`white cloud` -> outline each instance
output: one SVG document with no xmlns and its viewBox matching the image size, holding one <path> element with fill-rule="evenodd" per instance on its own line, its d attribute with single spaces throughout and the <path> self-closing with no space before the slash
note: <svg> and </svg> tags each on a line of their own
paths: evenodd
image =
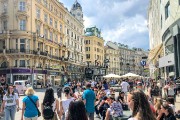
<svg viewBox="0 0 180 120">
<path fill-rule="evenodd" d="M 78 0 L 78 2 L 82 5 L 84 16 L 85 23 L 84 21 L 84 23 L 85 27 L 89 27 L 96 26 L 100 29 L 102 30 L 102 37 L 107 41 L 111 40 L 112 41 L 121 43 L 129 45 L 131 47 L 141 47 L 147 49 L 149 48 L 147 23 L 146 17 L 148 1 L 146 0 Z M 70 9 L 75 0 L 61 0 L 62 3 Z"/>
</svg>

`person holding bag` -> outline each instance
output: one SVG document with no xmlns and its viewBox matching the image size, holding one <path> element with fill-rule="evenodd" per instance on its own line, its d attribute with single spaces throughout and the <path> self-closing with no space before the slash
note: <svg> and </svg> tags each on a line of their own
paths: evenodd
<svg viewBox="0 0 180 120">
<path fill-rule="evenodd" d="M 19 111 L 19 102 L 19 98 L 17 93 L 14 93 L 14 89 L 12 85 L 9 85 L 7 91 L 7 92 L 3 97 L 3 101 L 1 110 L 1 114 L 4 110 L 5 112 L 5 120 L 15 120 L 15 118 L 16 108 L 18 109 L 16 110 Z M 18 106 L 18 107 L 17 107 L 15 106 Z"/>
<path fill-rule="evenodd" d="M 49 87 L 51 88 L 47 88 L 45 94 L 43 101 L 43 103 L 41 105 L 42 115 L 44 119 L 45 120 L 58 120 L 57 115 L 59 112 L 59 103 L 58 98 L 57 100 L 54 96 L 54 92 L 53 88 Z"/>
<path fill-rule="evenodd" d="M 39 100 L 38 96 L 34 95 L 34 91 L 32 87 L 31 87 L 27 89 L 25 93 L 26 95 L 27 96 L 23 99 L 22 112 L 21 120 L 23 120 L 23 115 L 24 117 L 24 119 L 27 120 L 37 120 L 37 117 L 38 119 L 40 113 L 38 109 L 39 105 Z"/>
</svg>

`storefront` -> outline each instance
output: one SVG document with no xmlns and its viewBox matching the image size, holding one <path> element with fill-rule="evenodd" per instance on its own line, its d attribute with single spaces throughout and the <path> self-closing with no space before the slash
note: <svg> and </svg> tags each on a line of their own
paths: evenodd
<svg viewBox="0 0 180 120">
<path fill-rule="evenodd" d="M 47 70 L 35 70 L 33 71 L 34 73 L 33 77 L 34 75 L 34 88 L 44 88 L 45 86 L 46 81 L 45 77 L 47 73 Z"/>
<path fill-rule="evenodd" d="M 60 84 L 61 80 L 60 72 L 58 71 L 47 71 L 47 80 L 46 84 L 48 84 L 49 82 L 53 85 L 51 86 L 58 86 Z"/>
</svg>

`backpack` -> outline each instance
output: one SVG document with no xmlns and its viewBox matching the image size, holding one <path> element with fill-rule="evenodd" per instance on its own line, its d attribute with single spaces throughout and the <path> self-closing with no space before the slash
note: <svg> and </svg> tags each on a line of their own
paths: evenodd
<svg viewBox="0 0 180 120">
<path fill-rule="evenodd" d="M 54 115 L 54 113 L 52 105 L 44 105 L 43 112 L 43 117 L 45 120 L 48 119 L 53 119 Z"/>
</svg>

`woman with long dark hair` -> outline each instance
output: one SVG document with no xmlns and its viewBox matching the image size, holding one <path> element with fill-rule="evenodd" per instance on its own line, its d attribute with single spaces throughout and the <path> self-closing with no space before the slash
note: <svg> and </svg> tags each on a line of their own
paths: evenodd
<svg viewBox="0 0 180 120">
<path fill-rule="evenodd" d="M 9 85 L 8 90 L 7 88 L 7 92 L 3 97 L 3 104 L 2 102 L 1 112 L 5 111 L 5 120 L 15 120 L 15 116 L 16 110 L 16 108 L 18 112 L 19 110 L 19 98 L 17 93 L 14 93 L 14 89 L 12 85 Z"/>
<path fill-rule="evenodd" d="M 57 115 L 59 112 L 59 102 L 56 98 L 55 100 L 54 93 L 54 92 L 53 88 L 49 87 L 51 88 L 47 88 L 45 94 L 42 105 L 41 106 L 42 114 L 45 120 L 47 119 L 50 120 L 55 120 L 57 119 Z"/>
<path fill-rule="evenodd" d="M 150 105 L 146 96 L 144 92 L 140 90 L 138 90 L 133 92 L 132 91 L 129 95 L 128 93 L 128 103 L 129 107 L 132 111 L 132 117 L 127 120 L 156 120 L 156 119 L 150 107 Z"/>
<path fill-rule="evenodd" d="M 69 107 L 66 120 L 88 120 L 86 113 L 85 105 L 84 105 L 83 101 L 72 101 L 69 106 Z"/>
<path fill-rule="evenodd" d="M 164 114 L 163 118 L 166 120 L 176 120 L 175 115 L 174 117 L 174 112 L 172 108 L 172 107 L 167 104 L 162 104 L 161 107 L 161 113 L 165 113 Z"/>
</svg>

